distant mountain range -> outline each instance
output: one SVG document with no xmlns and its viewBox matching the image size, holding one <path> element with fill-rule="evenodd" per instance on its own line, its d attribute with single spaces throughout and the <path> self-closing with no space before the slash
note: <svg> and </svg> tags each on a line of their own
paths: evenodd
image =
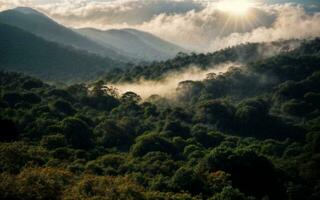
<svg viewBox="0 0 320 200">
<path fill-rule="evenodd" d="M 117 30 L 103 31 L 92 29 L 87 29 L 73 30 L 59 24 L 39 11 L 25 7 L 20 7 L 10 10 L 0 12 L 0 23 L 6 24 L 20 28 L 44 39 L 80 49 L 116 60 L 135 62 L 142 61 L 164 60 L 174 57 L 178 52 L 187 51 L 182 48 L 161 39 L 151 34 L 131 29 L 123 30 Z"/>
<path fill-rule="evenodd" d="M 91 28 L 76 29 L 75 31 L 82 35 L 87 37 L 96 42 L 106 47 L 112 46 L 117 49 L 119 49 L 122 53 L 128 57 L 133 57 L 142 60 L 150 61 L 157 60 L 166 60 L 174 57 L 180 52 L 186 52 L 188 51 L 174 44 L 165 41 L 149 33 L 133 29 L 115 29 L 103 31 Z"/>
<path fill-rule="evenodd" d="M 91 28 L 77 29 L 72 30 L 57 23 L 43 14 L 30 8 L 16 8 L 16 9 L 0 12 L 0 70 L 16 71 L 36 76 L 48 81 L 55 81 L 70 82 L 90 80 L 94 79 L 107 73 L 108 79 L 117 82 L 119 78 L 112 69 L 116 68 L 125 69 L 120 71 L 124 72 L 126 79 L 135 79 L 138 74 L 154 79 L 171 70 L 177 70 L 193 64 L 203 68 L 217 64 L 227 62 L 238 62 L 245 63 L 252 62 L 269 57 L 282 52 L 286 52 L 296 48 L 300 43 L 300 41 L 281 41 L 273 43 L 261 43 L 240 45 L 222 50 L 217 52 L 205 54 L 193 54 L 177 53 L 182 51 L 188 52 L 180 47 L 171 43 L 165 41 L 149 33 L 132 29 L 109 30 L 103 31 Z M 140 61 L 160 61 L 150 64 L 142 62 L 141 64 L 134 63 L 129 63 Z M 137 64 L 136 68 L 130 68 Z"/>
<path fill-rule="evenodd" d="M 3 24 L 0 24 L 0 70 L 17 71 L 36 76 L 49 81 L 58 81 L 69 82 L 91 80 L 110 69 L 116 67 L 122 68 L 127 65 L 121 62 L 99 56 L 95 54 L 89 54 L 88 52 L 51 42 L 15 27 Z"/>
<path fill-rule="evenodd" d="M 15 8 L 17 9 L 7 10 L 0 13 L 0 23 L 6 24 L 20 28 L 26 31 L 50 41 L 56 42 L 64 45 L 71 46 L 94 53 L 112 58 L 119 60 L 126 60 L 126 58 L 120 54 L 110 47 L 102 46 L 94 42 L 87 38 L 82 36 L 71 30 L 57 23 L 48 17 L 41 13 L 33 9 L 29 8 Z"/>
</svg>

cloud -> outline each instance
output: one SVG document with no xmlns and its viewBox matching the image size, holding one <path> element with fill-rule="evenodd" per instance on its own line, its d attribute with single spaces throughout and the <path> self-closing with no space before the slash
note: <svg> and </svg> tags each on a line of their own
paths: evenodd
<svg viewBox="0 0 320 200">
<path fill-rule="evenodd" d="M 312 38 L 320 36 L 320 13 L 307 13 L 302 6 L 293 6 L 288 4 L 286 5 L 279 5 L 274 8 L 277 13 L 277 17 L 274 23 L 269 27 L 262 26 L 245 33 L 233 33 L 227 36 L 223 37 L 217 37 L 210 45 L 209 49 L 219 49 L 224 48 L 227 46 L 231 46 L 242 43 L 251 42 L 267 42 L 279 40 L 294 39 L 305 39 Z"/>
<path fill-rule="evenodd" d="M 16 6 L 30 6 L 40 10 L 64 25 L 78 28 L 83 27 L 92 27 L 101 29 L 120 28 L 134 28 L 149 32 L 169 41 L 191 50 L 201 52 L 207 52 L 212 51 L 242 43 L 251 42 L 259 42 L 272 41 L 283 39 L 306 38 L 320 36 L 320 11 L 315 11 L 311 12 L 301 5 L 284 3 L 280 4 L 264 4 L 258 3 L 253 5 L 246 14 L 242 16 L 221 10 L 218 5 L 220 0 L 50 0 L 0 0 L 0 9 L 3 9 Z"/>
<path fill-rule="evenodd" d="M 32 1 L 30 0 L 0 0 L 0 11 L 9 9 L 14 8 L 14 7 L 23 5 L 26 6 L 33 6 Z"/>
<path fill-rule="evenodd" d="M 193 81 L 200 81 L 205 79 L 209 73 L 213 73 L 218 74 L 227 72 L 230 67 L 240 67 L 241 65 L 237 63 L 225 63 L 210 67 L 205 70 L 201 69 L 196 66 L 191 66 L 187 67 L 183 70 L 175 72 L 171 72 L 163 76 L 161 80 L 157 81 L 147 80 L 142 79 L 137 81 L 133 83 L 126 83 L 114 84 L 108 85 L 117 88 L 120 94 L 130 91 L 140 95 L 144 100 L 152 95 L 158 95 L 167 98 L 171 98 L 171 99 L 175 98 L 177 94 L 176 90 L 180 82 L 188 80 Z"/>
<path fill-rule="evenodd" d="M 193 10 L 200 10 L 203 6 L 195 1 L 189 0 L 182 1 L 174 0 L 124 0 L 102 1 L 75 0 L 77 1 L 66 1 L 55 3 L 38 6 L 38 8 L 44 11 L 54 18 L 63 23 L 78 27 L 82 27 L 85 25 L 89 25 L 102 28 L 106 28 L 115 25 L 137 25 L 147 21 L 150 21 L 153 17 L 164 13 L 169 15 L 171 14 L 184 13 Z"/>
<path fill-rule="evenodd" d="M 266 42 L 275 41 L 283 39 L 298 39 L 315 37 L 320 36 L 320 12 L 313 13 L 307 12 L 301 5 L 285 4 L 279 5 L 264 5 L 258 6 L 249 10 L 247 15 L 241 16 L 233 16 L 229 13 L 224 12 L 211 6 L 209 6 L 200 11 L 190 11 L 184 14 L 180 14 L 172 15 L 162 14 L 136 28 L 146 30 L 165 39 L 179 44 L 187 48 L 203 52 L 213 51 L 239 44 L 249 42 Z"/>
<path fill-rule="evenodd" d="M 271 27 L 278 16 L 272 12 L 266 12 L 265 10 L 257 8 L 251 8 L 247 15 L 241 16 L 235 16 L 231 13 L 225 12 L 218 9 L 214 6 L 209 6 L 199 11 L 190 11 L 186 13 L 173 15 L 161 14 L 155 17 L 150 21 L 135 27 L 143 30 L 147 30 L 152 33 L 172 42 L 174 42 L 186 48 L 198 51 L 211 51 L 215 49 L 211 44 L 218 38 L 227 36 L 233 33 L 246 33 L 262 26 L 265 27 Z"/>
<path fill-rule="evenodd" d="M 320 36 L 320 28 L 319 13 L 309 13 L 305 11 L 304 7 L 294 4 L 263 5 L 259 4 L 250 9 L 246 15 L 240 16 L 235 16 L 231 13 L 225 12 L 218 9 L 216 1 L 209 3 L 202 3 L 205 1 L 195 1 L 189 0 L 185 1 L 171 0 L 156 1 L 132 0 L 104 2 L 90 1 L 80 1 L 76 1 L 78 3 L 65 1 L 63 3 L 49 4 L 39 7 L 52 17 L 65 24 L 77 27 L 82 27 L 91 26 L 102 29 L 117 28 L 134 28 L 150 32 L 164 39 L 180 45 L 188 49 L 200 52 L 205 52 L 212 51 L 242 43 L 249 42 L 256 42 L 273 41 L 281 39 L 303 38 Z"/>
</svg>

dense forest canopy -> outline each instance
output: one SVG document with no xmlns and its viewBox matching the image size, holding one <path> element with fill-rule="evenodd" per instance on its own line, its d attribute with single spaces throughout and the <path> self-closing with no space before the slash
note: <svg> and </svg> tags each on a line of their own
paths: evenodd
<svg viewBox="0 0 320 200">
<path fill-rule="evenodd" d="M 82 83 L 60 87 L 48 84 L 38 79 L 17 73 L 1 71 L 0 79 L 0 199 L 210 199 L 214 200 L 229 199 L 262 199 L 315 200 L 320 198 L 320 158 L 320 39 L 304 41 L 294 49 L 281 51 L 273 55 L 258 54 L 257 48 L 267 44 L 248 44 L 210 54 L 179 55 L 174 59 L 164 62 L 157 62 L 144 66 L 137 66 L 127 70 L 116 70 L 96 82 Z M 143 77 L 150 80 L 155 79 L 172 70 L 178 70 L 192 63 L 204 68 L 214 63 L 218 63 L 240 61 L 240 56 L 244 67 L 228 69 L 227 73 L 211 75 L 200 81 L 183 81 L 177 87 L 175 100 L 155 95 L 143 100 L 138 94 L 131 92 L 120 94 L 109 83 L 117 80 L 129 82 Z"/>
<path fill-rule="evenodd" d="M 285 40 L 281 41 L 264 43 L 247 43 L 231 47 L 210 53 L 202 53 L 198 54 L 194 53 L 186 54 L 188 53 L 179 53 L 175 58 L 164 61 L 137 65 L 133 67 L 124 69 L 115 69 L 105 75 L 105 79 L 112 82 L 126 82 L 134 81 L 141 78 L 149 80 L 150 79 L 160 79 L 169 72 L 182 70 L 188 66 L 194 65 L 201 69 L 206 69 L 216 65 L 222 64 L 227 62 L 240 63 L 246 64 L 251 62 L 255 62 L 261 60 L 274 56 L 280 53 L 286 53 L 295 51 L 297 48 L 300 51 L 317 51 L 317 49 L 308 49 L 308 45 L 313 45 L 317 44 L 311 44 L 307 41 L 295 40 Z M 301 44 L 303 47 L 299 48 Z"/>
</svg>

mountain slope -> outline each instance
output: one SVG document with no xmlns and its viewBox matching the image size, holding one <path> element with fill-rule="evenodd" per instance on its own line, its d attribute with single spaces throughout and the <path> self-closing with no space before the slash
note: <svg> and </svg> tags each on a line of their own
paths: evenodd
<svg viewBox="0 0 320 200">
<path fill-rule="evenodd" d="M 119 49 L 123 52 L 128 56 L 137 58 L 143 60 L 149 61 L 158 60 L 164 60 L 172 58 L 179 52 L 186 52 L 186 50 L 178 46 L 163 40 L 149 33 L 133 29 L 120 29 L 118 30 L 114 29 L 103 31 L 91 28 L 85 28 L 76 30 L 79 33 L 93 40 L 102 45 L 112 46 Z"/>
<path fill-rule="evenodd" d="M 59 45 L 59 44 L 47 41 L 20 29 L 8 25 L 0 24 L 0 69 L 5 70 L 23 72 L 27 74 L 35 75 L 46 80 L 63 81 L 87 80 L 96 77 L 99 73 L 103 72 L 112 67 L 123 67 L 122 63 L 113 61 L 112 59 L 105 58 L 69 47 Z"/>
<path fill-rule="evenodd" d="M 274 56 L 283 53 L 291 52 L 300 47 L 305 42 L 298 40 L 289 40 L 285 41 L 279 41 L 267 43 L 248 43 L 220 50 L 215 52 L 204 54 L 203 53 L 199 54 L 191 53 L 192 54 L 179 53 L 175 58 L 164 61 L 156 62 L 145 65 L 138 65 L 132 68 L 124 70 L 117 70 L 110 72 L 106 75 L 106 79 L 112 82 L 117 82 L 120 80 L 132 81 L 141 79 L 152 80 L 159 80 L 171 72 L 178 72 L 191 66 L 196 66 L 204 70 L 222 64 L 229 63 L 246 64 Z M 305 51 L 312 51 L 314 48 L 306 48 Z"/>
<path fill-rule="evenodd" d="M 9 10 L 4 11 L 0 13 L 0 23 L 6 24 L 20 28 L 33 34 L 43 38 L 47 40 L 74 47 L 104 56 L 115 59 L 120 60 L 126 60 L 126 58 L 114 50 L 113 47 L 106 45 L 102 46 L 87 38 L 82 36 L 71 30 L 57 23 L 48 17 L 41 13 L 33 9 L 29 8 L 20 7 L 15 9 Z"/>
</svg>

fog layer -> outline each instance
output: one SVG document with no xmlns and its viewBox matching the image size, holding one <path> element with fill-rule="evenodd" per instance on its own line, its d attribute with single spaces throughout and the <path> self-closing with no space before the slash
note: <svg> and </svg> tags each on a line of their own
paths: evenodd
<svg viewBox="0 0 320 200">
<path fill-rule="evenodd" d="M 194 81 L 198 81 L 203 80 L 208 76 L 206 75 L 213 73 L 218 74 L 227 72 L 230 67 L 240 67 L 241 65 L 237 63 L 223 63 L 225 64 L 214 65 L 207 69 L 203 70 L 196 66 L 191 66 L 181 71 L 177 72 L 172 72 L 166 75 L 162 79 L 157 81 L 141 79 L 137 81 L 132 83 L 128 83 L 112 84 L 111 86 L 117 88 L 119 93 L 122 94 L 129 91 L 136 93 L 144 99 L 149 97 L 154 94 L 162 96 L 162 97 L 171 98 L 175 97 L 177 87 L 180 82 L 188 80 Z"/>
</svg>

